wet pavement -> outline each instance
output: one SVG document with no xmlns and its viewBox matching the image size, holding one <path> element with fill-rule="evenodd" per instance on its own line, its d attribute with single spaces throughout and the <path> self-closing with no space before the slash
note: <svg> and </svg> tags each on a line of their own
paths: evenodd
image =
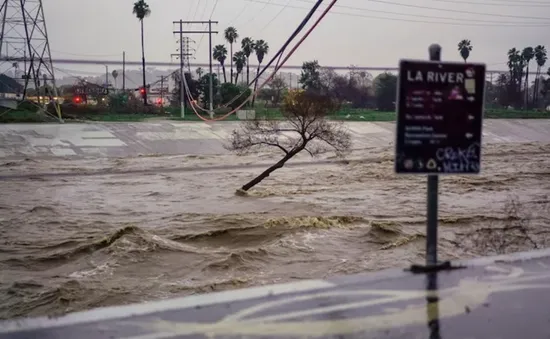
<svg viewBox="0 0 550 339">
<path fill-rule="evenodd" d="M 238 126 L 239 122 L 222 122 L 210 124 L 199 122 L 178 122 L 161 121 L 144 123 L 28 124 L 8 124 L 0 125 L 0 158 L 34 157 L 124 157 L 155 154 L 172 155 L 201 155 L 226 154 L 227 152 L 223 147 L 224 139 Z M 484 122 L 483 143 L 517 143 L 533 141 L 550 142 L 550 120 L 519 120 L 489 119 Z M 391 122 L 350 122 L 345 123 L 352 135 L 354 148 L 386 146 L 393 144 L 394 140 L 395 125 Z"/>
<path fill-rule="evenodd" d="M 341 338 L 452 338 L 489 339 L 550 338 L 550 313 L 548 309 L 550 302 L 550 250 L 543 251 L 488 258 L 453 264 L 456 269 L 426 274 L 414 274 L 405 270 L 390 270 L 377 273 L 308 281 L 225 292 L 152 303 L 94 310 L 89 312 L 77 313 L 57 319 L 34 319 L 0 323 L 0 338 L 22 339 L 27 338 L 77 338 L 81 339 L 114 338 L 138 339 L 153 338 L 292 338 L 300 337 Z"/>
</svg>

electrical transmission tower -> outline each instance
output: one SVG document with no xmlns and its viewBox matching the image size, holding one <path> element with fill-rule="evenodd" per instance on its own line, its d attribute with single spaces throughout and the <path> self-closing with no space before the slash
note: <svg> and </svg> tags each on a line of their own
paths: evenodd
<svg viewBox="0 0 550 339">
<path fill-rule="evenodd" d="M 52 99 L 58 95 L 55 80 L 55 75 L 51 59 L 51 55 L 42 0 L 0 0 L 0 71 L 4 73 L 13 68 L 14 79 L 19 83 L 20 88 L 14 88 L 13 93 L 22 94 L 21 99 L 26 99 L 29 88 L 34 87 L 36 94 L 37 102 L 41 105 L 41 96 L 45 97 L 43 103 L 53 102 L 60 122 L 62 121 L 59 105 Z"/>
<path fill-rule="evenodd" d="M 179 45 L 178 50 L 177 48 L 178 53 L 171 54 L 171 57 L 175 57 L 183 61 L 183 65 L 191 66 L 190 65 L 190 59 L 195 59 L 194 56 L 196 49 L 190 47 L 191 43 L 196 43 L 196 42 L 188 37 L 180 36 L 180 39 L 178 41 Z"/>
<path fill-rule="evenodd" d="M 217 34 L 218 32 L 212 30 L 212 24 L 218 24 L 218 22 L 210 20 L 206 21 L 184 21 L 181 20 L 172 22 L 175 24 L 178 23 L 179 25 L 179 30 L 174 30 L 173 33 L 176 34 L 180 34 L 180 38 L 184 34 L 209 34 L 209 108 L 211 119 L 213 116 L 213 91 L 212 68 L 212 34 Z M 199 31 L 193 30 L 187 31 L 183 31 L 183 24 L 208 24 L 208 30 Z"/>
<path fill-rule="evenodd" d="M 189 66 L 189 58 L 194 56 L 191 52 L 196 50 L 190 47 L 189 48 L 190 42 L 196 42 L 188 37 L 183 37 L 183 33 L 180 29 L 178 44 L 179 42 L 179 48 L 176 50 L 180 53 L 175 54 L 171 54 L 171 57 L 177 57 L 180 61 L 180 114 L 183 119 L 185 116 L 185 96 L 184 77 L 185 75 L 184 68 L 186 61 Z M 182 22 L 179 23 L 182 25 Z"/>
</svg>

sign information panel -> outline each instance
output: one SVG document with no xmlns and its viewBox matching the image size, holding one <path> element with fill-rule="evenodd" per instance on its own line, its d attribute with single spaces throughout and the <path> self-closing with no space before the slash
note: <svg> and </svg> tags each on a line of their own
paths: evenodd
<svg viewBox="0 0 550 339">
<path fill-rule="evenodd" d="M 480 170 L 480 161 L 486 68 L 484 64 L 458 63 L 431 61 L 401 60 L 400 65 L 397 111 L 395 169 L 396 173 L 414 174 L 478 174 Z"/>
</svg>

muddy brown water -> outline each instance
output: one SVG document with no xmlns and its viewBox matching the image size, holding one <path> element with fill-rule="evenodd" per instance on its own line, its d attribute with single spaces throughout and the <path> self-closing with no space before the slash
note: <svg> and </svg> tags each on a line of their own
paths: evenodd
<svg viewBox="0 0 550 339">
<path fill-rule="evenodd" d="M 0 200 L 0 319 L 30 316 L 57 315 L 80 310 L 267 284 L 363 272 L 424 262 L 426 177 L 420 176 L 397 176 L 393 174 L 392 149 L 355 150 L 348 164 L 293 166 L 278 171 L 245 196 L 235 195 L 235 189 L 260 172 L 261 168 L 247 168 L 258 161 L 268 163 L 276 157 L 268 153 L 252 156 L 167 157 L 153 156 L 123 159 L 65 160 L 64 159 L 1 161 L 1 175 L 30 175 L 26 178 L 3 179 Z M 482 174 L 478 176 L 449 176 L 440 178 L 440 259 L 455 259 L 545 247 L 550 237 L 550 144 L 491 144 L 484 149 Z M 241 168 L 178 172 L 177 167 L 190 168 L 236 164 Z M 72 172 L 68 176 L 46 177 L 39 175 L 46 172 Z M 130 171 L 147 170 L 139 173 L 113 174 L 114 171 Z M 94 170 L 97 175 L 82 175 Z"/>
</svg>

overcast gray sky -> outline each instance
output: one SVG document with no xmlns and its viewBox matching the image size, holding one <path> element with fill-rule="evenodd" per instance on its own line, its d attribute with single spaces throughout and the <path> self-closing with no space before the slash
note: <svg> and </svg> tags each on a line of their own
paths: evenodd
<svg viewBox="0 0 550 339">
<path fill-rule="evenodd" d="M 541 44 L 550 49 L 550 0 L 527 1 L 515 0 L 339 0 L 332 11 L 289 60 L 286 64 L 300 64 L 306 60 L 317 59 L 323 65 L 397 66 L 399 58 L 426 58 L 429 43 L 438 42 L 443 46 L 443 60 L 460 60 L 456 44 L 462 39 L 470 39 L 474 47 L 469 60 L 476 62 L 486 62 L 491 69 L 505 69 L 506 53 L 512 47 L 520 48 Z M 236 27 L 241 38 L 249 36 L 255 39 L 264 39 L 270 44 L 270 56 L 280 47 L 312 6 L 315 0 L 148 0 L 152 13 L 145 21 L 146 59 L 152 61 L 170 61 L 170 55 L 177 47 L 172 20 L 207 20 L 212 12 L 212 20 L 220 21 L 217 29 L 221 32 L 214 39 L 214 44 L 223 43 L 223 30 L 229 25 Z M 140 61 L 140 36 L 139 23 L 132 13 L 133 0 L 44 0 L 53 58 L 77 58 L 106 59 L 121 58 L 122 50 L 126 51 L 127 60 Z M 202 35 L 190 35 L 197 43 L 197 61 L 208 62 L 208 40 L 206 34 L 199 45 Z M 408 7 L 403 5 L 437 8 L 442 10 Z M 194 25 L 195 30 L 206 26 Z M 478 14 L 460 13 L 461 10 Z"/>
</svg>

